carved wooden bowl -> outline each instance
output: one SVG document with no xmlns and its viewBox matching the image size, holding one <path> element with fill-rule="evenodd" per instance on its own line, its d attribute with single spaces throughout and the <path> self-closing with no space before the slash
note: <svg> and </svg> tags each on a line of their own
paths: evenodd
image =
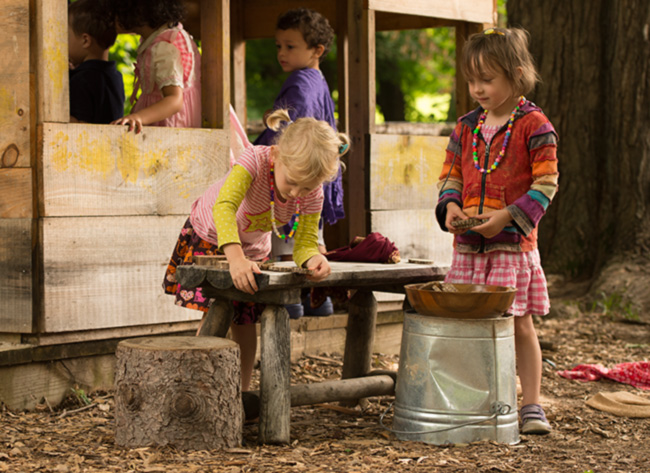
<svg viewBox="0 0 650 473">
<path fill-rule="evenodd" d="M 512 304 L 517 290 L 512 287 L 485 285 L 437 283 L 422 283 L 406 285 L 405 288 L 408 301 L 418 314 L 449 318 L 475 319 L 500 317 L 507 311 Z"/>
</svg>

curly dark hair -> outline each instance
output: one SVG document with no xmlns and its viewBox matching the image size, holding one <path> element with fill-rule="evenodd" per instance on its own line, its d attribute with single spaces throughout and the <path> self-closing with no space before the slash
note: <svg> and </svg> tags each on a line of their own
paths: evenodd
<svg viewBox="0 0 650 473">
<path fill-rule="evenodd" d="M 287 11 L 277 19 L 276 29 L 281 30 L 295 29 L 301 32 L 303 37 L 309 48 L 314 48 L 320 45 L 324 45 L 324 51 L 320 58 L 321 62 L 330 50 L 334 35 L 334 31 L 326 18 L 316 11 L 305 8 L 298 8 Z"/>
<path fill-rule="evenodd" d="M 171 27 L 175 26 L 184 19 L 185 13 L 185 8 L 180 0 L 105 0 L 108 7 L 116 21 L 127 31 L 137 27 L 146 26 L 156 29 L 166 24 Z"/>
<path fill-rule="evenodd" d="M 114 43 L 117 35 L 114 20 L 112 16 L 107 15 L 101 4 L 95 0 L 78 0 L 68 5 L 68 15 L 69 25 L 77 36 L 88 34 L 104 49 L 110 48 Z"/>
</svg>

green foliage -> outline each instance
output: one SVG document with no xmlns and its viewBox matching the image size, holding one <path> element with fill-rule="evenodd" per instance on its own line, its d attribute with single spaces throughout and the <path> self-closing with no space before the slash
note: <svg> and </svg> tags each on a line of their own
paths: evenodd
<svg viewBox="0 0 650 473">
<path fill-rule="evenodd" d="M 91 403 L 90 399 L 89 399 L 84 390 L 75 385 L 76 386 L 70 388 L 73 393 L 75 396 L 79 404 L 83 406 L 88 405 Z"/>
<path fill-rule="evenodd" d="M 639 321 L 640 317 L 630 300 L 626 300 L 623 293 L 614 292 L 608 295 L 604 292 L 600 292 L 600 298 L 593 302 L 591 308 L 592 312 L 597 312 L 613 320 L 621 317 L 625 320 L 630 321 Z"/>
<path fill-rule="evenodd" d="M 130 98 L 133 90 L 134 76 L 134 67 L 136 62 L 137 50 L 139 43 L 139 36 L 130 34 L 119 34 L 115 43 L 111 48 L 109 52 L 109 60 L 115 61 L 118 71 L 122 74 L 125 88 L 125 115 L 129 113 L 132 107 L 130 102 Z"/>
<path fill-rule="evenodd" d="M 405 107 L 404 114 L 407 121 L 422 122 L 445 121 L 449 112 L 449 106 L 455 84 L 455 33 L 453 28 L 429 28 L 431 29 L 381 32 L 376 34 L 377 94 L 382 94 L 381 84 L 388 82 L 398 83 L 404 96 Z"/>
</svg>

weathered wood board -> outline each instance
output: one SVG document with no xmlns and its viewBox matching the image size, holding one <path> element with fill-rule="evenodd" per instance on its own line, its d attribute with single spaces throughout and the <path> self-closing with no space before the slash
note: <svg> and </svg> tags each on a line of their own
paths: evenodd
<svg viewBox="0 0 650 473">
<path fill-rule="evenodd" d="M 119 217 L 102 217 L 44 218 L 39 221 L 41 252 L 43 256 L 43 296 L 39 327 L 43 333 L 121 327 L 200 319 L 201 312 L 174 306 L 174 297 L 164 294 L 162 287 L 165 270 L 186 216 L 125 216 Z"/>
<path fill-rule="evenodd" d="M 453 240 L 452 235 L 441 231 L 435 218 L 435 210 L 426 209 L 371 211 L 371 231 L 376 231 L 393 241 L 400 251 L 401 257 L 405 260 L 412 258 L 431 259 L 438 266 L 449 266 L 451 262 Z"/>
<path fill-rule="evenodd" d="M 15 219 L 32 218 L 33 214 L 33 201 L 32 172 L 32 168 L 0 168 L 0 218 L 8 218 Z"/>
<path fill-rule="evenodd" d="M 3 66 L 0 72 L 0 128 L 2 132 L 0 136 L 0 167 L 28 167 L 30 163 L 30 133 L 29 129 L 30 111 L 30 73 L 28 60 L 30 52 L 29 43 L 29 0 L 0 0 L 0 9 L 3 13 L 3 26 L 0 35 L 0 54 Z"/>
<path fill-rule="evenodd" d="M 33 220 L 28 218 L 16 219 L 18 218 L 9 219 L 1 218 L 0 223 L 0 250 L 0 332 L 27 333 L 32 332 L 32 278 L 33 274 L 32 265 Z"/>
<path fill-rule="evenodd" d="M 478 1 L 474 0 L 412 0 L 408 1 L 382 0 L 366 0 L 367 8 L 373 10 L 396 13 L 464 21 L 475 23 L 493 23 L 496 21 L 493 2 L 489 0 Z"/>
<path fill-rule="evenodd" d="M 288 10 L 301 7 L 307 7 L 304 1 L 300 0 L 277 0 L 273 1 L 263 0 L 241 0 L 245 5 L 244 26 L 243 30 L 245 39 L 267 38 L 273 38 L 275 34 L 275 26 L 278 17 Z M 308 7 L 315 10 L 327 18 L 333 28 L 337 27 L 336 2 L 331 0 L 310 0 Z"/>
<path fill-rule="evenodd" d="M 37 118 L 38 123 L 47 122 L 68 123 L 70 118 L 68 89 L 69 83 L 67 40 L 68 36 L 67 19 L 67 0 L 30 0 L 34 8 L 32 14 L 35 19 L 35 31 L 36 83 L 38 92 L 36 96 Z"/>
<path fill-rule="evenodd" d="M 449 138 L 436 136 L 391 135 L 373 134 L 370 139 L 370 210 L 431 209 L 436 207 L 438 194 L 436 185 L 440 175 L 445 157 L 445 151 Z"/>
<path fill-rule="evenodd" d="M 226 173 L 229 167 L 227 131 L 221 130 L 147 127 L 138 136 L 121 126 L 76 124 L 63 125 L 47 123 L 42 128 L 43 166 L 42 200 L 39 205 L 41 214 L 46 217 L 63 216 L 156 215 L 189 215 L 191 203 L 212 184 Z"/>
</svg>

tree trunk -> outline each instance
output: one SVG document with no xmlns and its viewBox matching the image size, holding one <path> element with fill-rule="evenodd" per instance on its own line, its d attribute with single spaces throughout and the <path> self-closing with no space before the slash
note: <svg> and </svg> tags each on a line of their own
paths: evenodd
<svg viewBox="0 0 650 473">
<path fill-rule="evenodd" d="M 199 450 L 239 446 L 242 440 L 243 416 L 241 397 L 239 346 L 234 341 L 213 337 L 191 337 L 170 336 L 126 340 L 119 343 L 116 353 L 117 360 L 116 377 L 116 443 L 121 446 L 134 447 L 171 445 L 179 449 L 190 449 Z"/>
<path fill-rule="evenodd" d="M 543 263 L 547 271 L 567 274 L 574 277 L 593 278 L 600 287 L 611 273 L 621 273 L 615 269 L 631 259 L 643 269 L 650 258 L 650 224 L 646 213 L 650 199 L 650 4 L 647 0 L 597 1 L 585 0 L 533 2 L 525 0 L 508 0 L 508 25 L 524 27 L 531 35 L 530 47 L 542 79 L 534 94 L 529 95 L 544 111 L 553 123 L 560 137 L 558 152 L 560 171 L 560 190 L 540 226 L 540 245 Z M 646 303 L 650 304 L 650 296 L 645 293 Z"/>
</svg>

